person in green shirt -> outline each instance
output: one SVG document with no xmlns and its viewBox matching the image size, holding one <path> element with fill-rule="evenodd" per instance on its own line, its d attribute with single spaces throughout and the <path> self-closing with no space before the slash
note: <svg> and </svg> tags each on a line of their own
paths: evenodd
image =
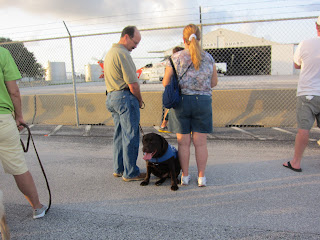
<svg viewBox="0 0 320 240">
<path fill-rule="evenodd" d="M 16 81 L 21 79 L 21 75 L 10 53 L 7 49 L 0 47 L 0 160 L 5 172 L 13 175 L 19 189 L 24 195 L 32 207 L 33 209 L 33 219 L 44 217 L 47 209 L 47 206 L 40 203 L 37 190 L 32 176 L 27 167 L 22 147 L 20 141 L 20 137 L 18 129 L 22 131 L 23 127 L 21 124 L 25 124 L 23 117 L 21 106 L 21 100 L 19 88 Z"/>
</svg>

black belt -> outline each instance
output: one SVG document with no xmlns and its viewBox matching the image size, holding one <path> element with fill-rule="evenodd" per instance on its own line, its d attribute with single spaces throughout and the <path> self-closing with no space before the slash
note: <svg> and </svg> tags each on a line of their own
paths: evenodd
<svg viewBox="0 0 320 240">
<path fill-rule="evenodd" d="M 12 111 L 12 110 L 6 107 L 0 106 L 2 108 L 9 110 L 11 113 Z"/>
</svg>

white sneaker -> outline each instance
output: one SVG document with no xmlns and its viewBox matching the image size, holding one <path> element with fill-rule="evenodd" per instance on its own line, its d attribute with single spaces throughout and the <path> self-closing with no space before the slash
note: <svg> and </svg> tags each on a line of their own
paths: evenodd
<svg viewBox="0 0 320 240">
<path fill-rule="evenodd" d="M 206 187 L 206 177 L 198 177 L 198 186 L 201 187 Z"/>
<path fill-rule="evenodd" d="M 45 216 L 46 212 L 48 208 L 46 205 L 43 205 L 42 208 L 38 209 L 34 209 L 33 212 L 33 219 L 41 218 L 41 217 Z"/>
<path fill-rule="evenodd" d="M 190 176 L 189 175 L 187 176 L 181 176 L 181 185 L 188 185 L 190 180 Z"/>
</svg>

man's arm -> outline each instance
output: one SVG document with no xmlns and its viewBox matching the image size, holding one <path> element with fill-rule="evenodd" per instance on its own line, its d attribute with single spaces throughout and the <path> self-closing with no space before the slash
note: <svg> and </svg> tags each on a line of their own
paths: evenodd
<svg viewBox="0 0 320 240">
<path fill-rule="evenodd" d="M 141 97 L 140 87 L 138 83 L 136 82 L 134 83 L 128 84 L 130 91 L 134 96 L 138 99 L 140 108 L 141 108 L 143 104 L 142 95 Z"/>
<path fill-rule="evenodd" d="M 25 122 L 23 118 L 21 100 L 19 88 L 15 80 L 11 81 L 5 81 L 5 84 L 11 99 L 14 107 L 14 110 L 15 118 L 17 126 L 18 126 L 23 123 L 24 125 L 25 123 Z M 21 130 L 23 127 L 18 128 Z"/>
<path fill-rule="evenodd" d="M 127 54 L 121 54 L 119 55 L 121 64 L 122 76 L 129 88 L 131 93 L 138 99 L 140 108 L 143 106 L 143 102 L 140 90 L 140 86 L 138 82 L 137 83 L 138 80 L 134 63 L 130 55 L 131 54 L 125 53 Z M 130 80 L 135 82 L 132 83 L 128 83 L 131 81 Z"/>
<path fill-rule="evenodd" d="M 302 60 L 301 59 L 301 50 L 302 42 L 300 43 L 299 44 L 294 53 L 293 60 L 295 70 L 296 69 L 301 69 Z"/>
</svg>

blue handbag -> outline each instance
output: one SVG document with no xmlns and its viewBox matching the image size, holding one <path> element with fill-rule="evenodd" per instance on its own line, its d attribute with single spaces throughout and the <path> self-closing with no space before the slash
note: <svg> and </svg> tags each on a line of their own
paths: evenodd
<svg viewBox="0 0 320 240">
<path fill-rule="evenodd" d="M 181 94 L 179 85 L 178 81 L 178 77 L 172 60 L 171 57 L 169 59 L 173 69 L 173 75 L 171 78 L 170 82 L 165 88 L 163 95 L 163 106 L 168 109 L 173 108 L 175 108 L 181 101 Z"/>
</svg>

